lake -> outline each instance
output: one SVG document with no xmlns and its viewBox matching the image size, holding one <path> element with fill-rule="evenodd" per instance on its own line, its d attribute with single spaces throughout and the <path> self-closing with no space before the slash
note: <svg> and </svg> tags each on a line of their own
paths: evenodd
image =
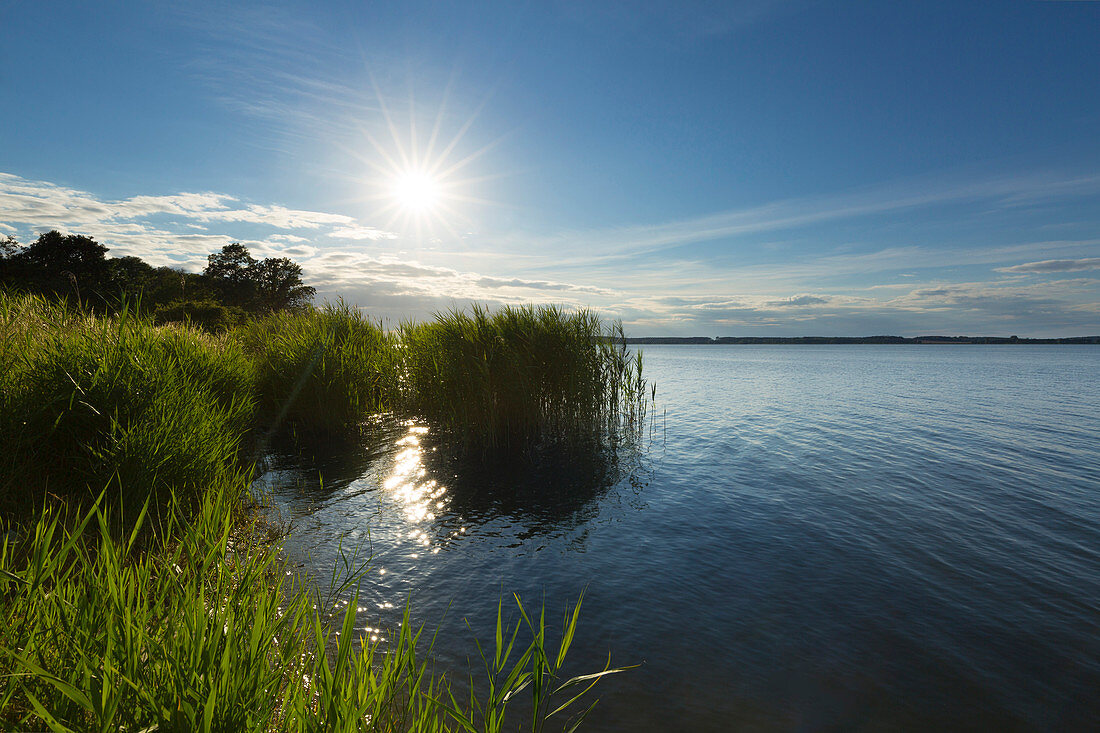
<svg viewBox="0 0 1100 733">
<path fill-rule="evenodd" d="M 360 602 L 365 633 L 387 638 L 410 597 L 415 622 L 442 629 L 433 653 L 443 669 L 465 670 L 475 636 L 491 643 L 498 599 L 514 592 L 536 608 L 544 603 L 555 628 L 567 604 L 585 592 L 577 644 L 570 658 L 572 672 L 598 671 L 606 663 L 642 666 L 602 681 L 585 730 L 696 730 L 1083 729 L 1100 718 L 1100 348 L 1088 346 L 683 346 L 643 346 L 646 376 L 658 386 L 651 424 L 635 448 L 470 465 L 456 459 L 426 423 L 381 423 L 368 445 L 302 460 L 273 456 L 261 481 L 294 527 L 285 547 L 291 558 L 324 585 L 341 550 L 356 546 L 373 555 Z"/>
</svg>

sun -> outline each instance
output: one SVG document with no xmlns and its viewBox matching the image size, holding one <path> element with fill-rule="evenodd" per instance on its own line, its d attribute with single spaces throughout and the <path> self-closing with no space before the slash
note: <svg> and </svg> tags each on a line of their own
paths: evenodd
<svg viewBox="0 0 1100 733">
<path fill-rule="evenodd" d="M 436 240 L 443 234 L 458 239 L 474 225 L 474 209 L 495 203 L 476 194 L 484 184 L 505 174 L 474 173 L 479 159 L 499 142 L 499 138 L 472 149 L 464 140 L 480 109 L 473 110 L 464 122 L 446 109 L 449 91 L 445 91 L 434 118 L 421 119 L 414 108 L 411 95 L 407 109 L 392 109 L 375 83 L 375 105 L 380 114 L 369 123 L 365 122 L 359 129 L 367 145 L 347 150 L 365 164 L 365 175 L 356 179 L 363 192 L 363 200 L 373 200 L 371 215 L 381 220 L 383 229 L 398 232 L 414 241 Z M 452 134 L 444 133 L 451 119 L 459 128 Z"/>
<path fill-rule="evenodd" d="M 415 215 L 426 215 L 431 213 L 440 203 L 442 191 L 441 183 L 430 172 L 414 169 L 405 171 L 396 176 L 392 184 L 391 194 L 395 204 L 401 209 L 407 213 Z"/>
</svg>

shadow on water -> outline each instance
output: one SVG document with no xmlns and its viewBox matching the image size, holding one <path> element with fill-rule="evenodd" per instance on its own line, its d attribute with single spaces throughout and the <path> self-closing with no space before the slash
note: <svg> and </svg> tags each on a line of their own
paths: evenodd
<svg viewBox="0 0 1100 733">
<path fill-rule="evenodd" d="M 286 434 L 277 434 L 271 438 L 258 462 L 258 470 L 263 484 L 290 492 L 289 498 L 315 503 L 323 503 L 368 473 L 374 463 L 392 453 L 394 443 L 404 435 L 406 428 L 396 420 L 379 420 L 363 426 L 359 440 L 304 440 L 297 436 Z"/>
<path fill-rule="evenodd" d="M 522 523 L 528 529 L 516 538 L 571 529 L 592 519 L 599 511 L 600 500 L 613 488 L 625 482 L 637 493 L 646 485 L 645 472 L 635 448 L 611 446 L 598 438 L 570 445 L 549 445 L 524 453 L 498 451 L 486 454 L 464 454 L 442 435 L 428 440 L 422 461 L 427 474 L 448 487 L 448 512 L 477 523 L 506 518 Z"/>
<path fill-rule="evenodd" d="M 563 444 L 544 445 L 528 451 L 469 452 L 462 449 L 460 442 L 435 431 L 422 422 L 387 417 L 365 427 L 362 440 L 354 443 L 273 443 L 260 464 L 259 486 L 277 492 L 283 502 L 294 507 L 297 513 L 312 513 L 316 508 L 372 499 L 404 507 L 409 522 L 434 525 L 437 537 L 453 536 L 452 529 L 459 524 L 476 527 L 503 520 L 512 526 L 515 540 L 570 531 L 599 515 L 601 501 L 613 488 L 633 506 L 640 507 L 649 472 L 637 439 L 613 441 L 605 435 Z"/>
</svg>

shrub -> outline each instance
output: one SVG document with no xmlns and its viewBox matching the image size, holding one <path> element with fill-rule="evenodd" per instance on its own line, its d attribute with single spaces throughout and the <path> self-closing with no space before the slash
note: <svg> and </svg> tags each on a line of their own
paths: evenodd
<svg viewBox="0 0 1100 733">
<path fill-rule="evenodd" d="M 181 301 L 177 300 L 165 305 L 157 305 L 154 314 L 154 321 L 158 326 L 170 323 L 186 323 L 211 333 L 223 333 L 244 323 L 248 316 L 241 308 L 226 306 L 211 300 L 193 300 Z"/>
</svg>

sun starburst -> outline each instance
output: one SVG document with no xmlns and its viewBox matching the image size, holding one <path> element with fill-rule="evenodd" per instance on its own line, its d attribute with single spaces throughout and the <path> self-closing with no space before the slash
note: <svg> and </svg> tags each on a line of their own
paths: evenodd
<svg viewBox="0 0 1100 733">
<path fill-rule="evenodd" d="M 421 239 L 435 236 L 444 230 L 458 238 L 459 230 L 471 226 L 471 205 L 491 203 L 474 195 L 477 184 L 496 176 L 472 175 L 473 163 L 494 146 L 495 142 L 483 145 L 471 152 L 464 151 L 463 141 L 477 116 L 479 109 L 472 112 L 451 136 L 444 135 L 444 130 L 451 117 L 447 108 L 449 94 L 445 93 L 436 113 L 426 140 L 419 134 L 415 106 L 410 98 L 407 113 L 408 122 L 398 123 L 396 116 L 375 84 L 375 94 L 389 140 L 381 140 L 365 126 L 361 130 L 370 147 L 356 154 L 371 170 L 365 181 L 369 199 L 375 201 L 374 217 L 384 221 L 382 227 Z M 400 117 L 407 114 L 402 108 Z"/>
</svg>

